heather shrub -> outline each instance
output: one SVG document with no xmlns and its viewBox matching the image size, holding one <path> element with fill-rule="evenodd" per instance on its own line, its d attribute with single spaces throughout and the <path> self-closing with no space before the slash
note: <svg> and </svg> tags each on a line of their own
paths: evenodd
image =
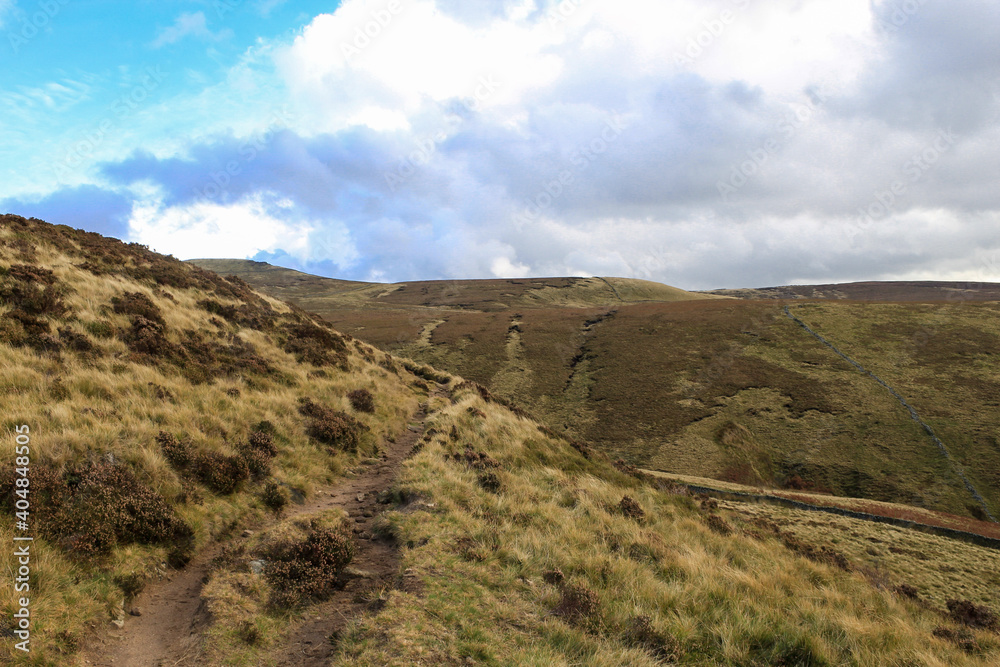
<svg viewBox="0 0 1000 667">
<path fill-rule="evenodd" d="M 272 481 L 267 483 L 261 493 L 261 500 L 267 507 L 276 512 L 280 512 L 289 502 L 289 494 L 277 483 Z"/>
<path fill-rule="evenodd" d="M 15 309 L 5 314 L 0 320 L 0 338 L 15 347 L 29 347 L 39 352 L 58 352 L 62 347 L 62 343 L 55 337 L 51 335 L 51 329 L 48 322 L 20 309 Z"/>
<path fill-rule="evenodd" d="M 628 625 L 623 634 L 623 638 L 628 645 L 647 650 L 660 660 L 668 662 L 674 662 L 680 658 L 680 650 L 677 640 L 655 628 L 649 616 L 641 615 L 633 618 Z"/>
<path fill-rule="evenodd" d="M 143 316 L 137 315 L 133 317 L 130 329 L 126 332 L 123 339 L 129 349 L 138 354 L 152 356 L 164 356 L 173 350 L 173 346 L 168 342 L 165 336 L 165 325 L 160 322 L 150 320 Z"/>
<path fill-rule="evenodd" d="M 464 452 L 460 456 L 467 466 L 474 469 L 479 470 L 495 469 L 500 467 L 500 463 L 492 457 L 482 452 L 478 452 L 470 445 L 466 445 Z"/>
<path fill-rule="evenodd" d="M 164 456 L 173 467 L 181 470 L 186 468 L 192 462 L 192 454 L 190 450 L 190 445 L 186 442 L 178 441 L 176 437 L 169 433 L 162 431 L 157 435 L 156 440 L 159 445 Z"/>
<path fill-rule="evenodd" d="M 270 305 L 266 302 L 258 299 L 261 305 L 252 305 L 247 303 L 237 306 L 222 303 L 213 299 L 204 299 L 197 302 L 199 307 L 214 315 L 221 317 L 227 321 L 242 326 L 246 326 L 259 330 L 269 329 L 273 327 L 276 316 Z"/>
<path fill-rule="evenodd" d="M 237 490 L 244 481 L 250 478 L 251 472 L 246 460 L 241 455 L 234 456 L 226 455 L 216 452 L 203 452 L 193 456 L 190 465 L 191 472 L 208 488 L 219 495 L 228 495 Z"/>
<path fill-rule="evenodd" d="M 375 413 L 374 397 L 370 391 L 366 389 L 360 389 L 349 392 L 347 396 L 355 410 L 360 412 L 371 413 Z"/>
<path fill-rule="evenodd" d="M 595 627 L 600 625 L 600 601 L 598 595 L 585 585 L 572 584 L 564 587 L 560 601 L 554 611 L 556 615 L 562 617 L 572 624 Z"/>
<path fill-rule="evenodd" d="M 5 269 L 0 268 L 0 300 L 12 305 L 17 309 L 34 316 L 53 315 L 61 315 L 67 310 L 61 299 L 67 287 L 59 283 L 52 271 L 29 265 L 13 265 Z"/>
<path fill-rule="evenodd" d="M 623 515 L 629 518 L 642 521 L 646 516 L 645 512 L 639 503 L 629 495 L 624 495 L 619 504 L 619 509 Z"/>
<path fill-rule="evenodd" d="M 160 308 L 146 295 L 140 292 L 126 292 L 120 296 L 113 297 L 111 301 L 114 313 L 141 317 L 148 321 L 160 324 L 161 326 L 165 324 Z"/>
<path fill-rule="evenodd" d="M 350 563 L 354 555 L 354 545 L 345 526 L 334 529 L 319 526 L 313 522 L 304 540 L 286 540 L 270 546 L 263 555 L 268 561 L 264 569 L 264 574 L 275 590 L 271 603 L 279 607 L 290 607 L 321 596 L 332 589 L 340 572 Z"/>
<path fill-rule="evenodd" d="M 274 444 L 272 435 L 268 432 L 258 430 L 251 433 L 246 443 L 241 443 L 238 447 L 241 456 L 246 463 L 251 476 L 255 478 L 265 477 L 270 474 L 272 460 L 277 454 L 277 449 Z"/>
<path fill-rule="evenodd" d="M 84 464 L 61 472 L 43 464 L 33 466 L 31 491 L 36 505 L 47 510 L 33 515 L 41 534 L 68 552 L 84 557 L 104 554 L 115 546 L 133 543 L 146 544 L 166 544 L 174 547 L 174 560 L 183 559 L 193 546 L 193 531 L 175 513 L 160 495 L 139 481 L 128 467 L 105 462 Z M 12 504 L 13 477 L 7 473 L 0 485 L 3 501 Z"/>
<path fill-rule="evenodd" d="M 299 412 L 308 419 L 307 430 L 310 436 L 335 450 L 350 451 L 356 451 L 360 444 L 361 435 L 370 430 L 366 425 L 347 414 L 315 403 L 311 399 L 303 398 L 300 402 Z"/>
<path fill-rule="evenodd" d="M 300 363 L 309 363 L 315 366 L 338 366 L 346 369 L 347 361 L 347 345 L 339 334 L 307 321 L 294 324 L 285 325 L 286 340 L 284 346 L 285 351 L 293 354 Z"/>
<path fill-rule="evenodd" d="M 498 493 L 502 488 L 502 480 L 494 471 L 484 471 L 479 474 L 477 480 L 480 487 L 489 492 L 494 493 Z"/>
<path fill-rule="evenodd" d="M 59 340 L 65 348 L 74 351 L 83 355 L 89 355 L 95 353 L 95 346 L 87 336 L 77 332 L 67 327 L 60 327 L 58 330 Z"/>
<path fill-rule="evenodd" d="M 973 628 L 992 630 L 1000 630 L 1000 620 L 995 612 L 985 606 L 976 604 L 967 600 L 948 599 L 946 603 L 949 617 L 957 623 Z"/>
</svg>

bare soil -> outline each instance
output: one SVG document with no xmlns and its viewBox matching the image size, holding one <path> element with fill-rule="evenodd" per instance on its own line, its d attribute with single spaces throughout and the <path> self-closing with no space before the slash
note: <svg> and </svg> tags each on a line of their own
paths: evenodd
<svg viewBox="0 0 1000 667">
<path fill-rule="evenodd" d="M 411 453 L 425 430 L 426 411 L 423 405 L 405 431 L 386 445 L 380 459 L 359 466 L 356 476 L 319 490 L 303 504 L 291 506 L 281 519 L 337 508 L 347 509 L 357 540 L 357 550 L 342 587 L 321 603 L 309 608 L 308 615 L 293 626 L 284 645 L 270 656 L 281 666 L 326 665 L 335 650 L 336 637 L 351 619 L 366 611 L 377 611 L 383 592 L 398 585 L 400 580 L 398 549 L 391 541 L 373 536 L 369 530 L 370 523 L 385 506 L 379 503 L 379 494 L 391 486 L 400 465 Z M 201 601 L 201 590 L 208 577 L 211 562 L 222 546 L 217 544 L 202 551 L 184 568 L 149 586 L 133 602 L 129 614 L 122 629 L 114 628 L 94 640 L 84 653 L 88 664 L 104 667 L 177 667 L 202 664 L 199 650 L 201 633 L 211 621 Z"/>
</svg>

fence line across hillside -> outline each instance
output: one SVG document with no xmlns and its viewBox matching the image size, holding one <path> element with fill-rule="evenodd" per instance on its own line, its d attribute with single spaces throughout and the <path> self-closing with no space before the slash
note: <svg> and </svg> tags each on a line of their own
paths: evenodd
<svg viewBox="0 0 1000 667">
<path fill-rule="evenodd" d="M 861 372 L 869 376 L 889 391 L 909 413 L 912 419 L 924 429 L 949 463 L 954 471 L 962 480 L 966 488 L 982 508 L 986 515 L 992 522 L 997 523 L 997 519 L 991 513 L 985 500 L 965 474 L 960 463 L 955 460 L 943 442 L 936 434 L 930 425 L 923 421 L 917 412 L 899 392 L 878 376 L 842 352 L 828 340 L 808 326 L 805 322 L 793 315 L 788 306 L 784 306 L 784 311 L 786 315 L 811 335 Z"/>
</svg>

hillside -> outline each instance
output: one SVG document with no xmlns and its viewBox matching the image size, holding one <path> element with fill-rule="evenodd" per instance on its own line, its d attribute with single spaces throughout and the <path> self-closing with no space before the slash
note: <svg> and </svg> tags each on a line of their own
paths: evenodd
<svg viewBox="0 0 1000 667">
<path fill-rule="evenodd" d="M 870 281 L 852 283 L 813 285 L 799 285 L 763 288 L 724 289 L 708 291 L 704 294 L 750 299 L 779 299 L 784 300 L 803 299 L 906 302 L 937 302 L 1000 301 L 1000 283 L 973 283 L 930 281 Z"/>
<path fill-rule="evenodd" d="M 0 540 L 31 536 L 27 566 L 7 557 L 9 575 L 26 566 L 26 592 L 3 587 L 0 655 L 5 665 L 427 665 L 881 664 L 990 665 L 1000 657 L 997 550 L 844 518 L 820 523 L 776 509 L 697 498 L 680 486 L 652 478 L 549 429 L 481 386 L 383 352 L 331 328 L 320 318 L 252 290 L 238 277 L 225 278 L 136 246 L 35 220 L 0 216 L 0 342 L 5 465 L 0 475 Z M 15 647 L 30 632 L 30 655 Z"/>
<path fill-rule="evenodd" d="M 369 309 L 375 310 L 415 309 L 430 317 L 440 311 L 493 312 L 522 308 L 611 306 L 627 302 L 669 302 L 724 297 L 694 293 L 650 281 L 620 278 L 544 278 L 424 281 L 386 284 L 345 281 L 315 276 L 250 260 L 195 259 L 189 263 L 219 273 L 237 275 L 259 289 L 280 298 L 298 303 L 325 317 L 340 310 Z"/>
<path fill-rule="evenodd" d="M 783 302 L 766 299 L 693 300 L 510 308 L 485 312 L 455 302 L 442 309 L 440 295 L 404 302 L 330 306 L 325 296 L 313 296 L 306 281 L 295 297 L 272 284 L 266 275 L 241 274 L 258 288 L 319 309 L 335 326 L 372 344 L 474 380 L 522 406 L 555 429 L 638 466 L 771 487 L 798 487 L 881 501 L 896 502 L 972 517 L 1000 516 L 1000 393 L 1000 330 L 988 287 L 982 285 L 977 298 L 939 302 L 863 303 L 851 300 L 796 300 L 794 311 L 901 393 L 946 444 L 952 463 L 891 393 L 828 349 L 783 313 Z M 905 294 L 941 296 L 941 290 L 964 294 L 960 285 L 883 285 L 878 297 Z M 985 506 L 968 490 L 963 475 L 985 500 Z M 843 289 L 860 297 L 857 284 Z"/>
</svg>

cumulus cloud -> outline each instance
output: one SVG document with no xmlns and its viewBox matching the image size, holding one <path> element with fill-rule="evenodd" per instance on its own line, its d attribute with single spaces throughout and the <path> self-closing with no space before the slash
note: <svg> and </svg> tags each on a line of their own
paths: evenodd
<svg viewBox="0 0 1000 667">
<path fill-rule="evenodd" d="M 156 196 L 139 200 L 129 222 L 132 237 L 175 254 L 248 256 L 338 277 L 366 280 L 621 274 L 696 288 L 907 277 L 1000 280 L 994 229 L 1000 220 L 1000 196 L 993 182 L 1000 171 L 1000 58 L 991 47 L 997 10 L 986 3 L 962 0 L 943 8 L 935 3 L 852 0 L 833 4 L 817 0 L 777 3 L 623 0 L 486 2 L 346 0 L 335 12 L 315 17 L 292 42 L 265 50 L 287 89 L 288 118 L 256 133 L 232 132 L 191 143 L 173 157 L 141 152 L 103 166 L 102 177 L 116 189 L 150 187 Z"/>
</svg>

